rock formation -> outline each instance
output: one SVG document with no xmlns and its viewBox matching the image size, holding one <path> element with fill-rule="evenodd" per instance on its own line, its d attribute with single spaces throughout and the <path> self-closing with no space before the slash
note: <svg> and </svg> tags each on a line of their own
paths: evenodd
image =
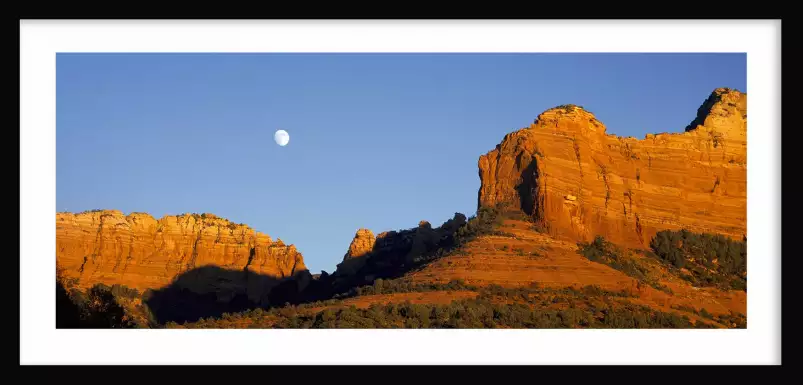
<svg viewBox="0 0 803 385">
<path fill-rule="evenodd" d="M 375 237 L 370 230 L 360 229 L 352 241 L 342 263 L 338 265 L 333 276 L 350 280 L 359 272 L 363 274 L 359 278 L 370 282 L 376 274 L 400 269 L 404 266 L 409 266 L 417 262 L 419 258 L 440 248 L 450 246 L 453 235 L 460 227 L 466 223 L 466 216 L 457 212 L 454 217 L 448 220 L 440 228 L 433 228 L 429 222 L 422 220 L 417 228 L 398 231 L 391 231 L 383 232 Z"/>
<path fill-rule="evenodd" d="M 495 149 L 480 157 L 478 162 L 481 185 L 478 195 L 478 206 L 513 204 L 532 216 L 539 226 L 556 236 L 587 240 L 601 234 L 613 242 L 634 247 L 645 247 L 658 230 L 683 228 L 697 232 L 718 233 L 741 239 L 746 235 L 746 94 L 733 90 L 721 88 L 714 91 L 698 110 L 697 115 L 684 132 L 649 134 L 642 140 L 630 137 L 624 138 L 606 134 L 606 127 L 587 110 L 573 105 L 561 106 L 543 112 L 530 127 L 508 134 Z"/>
<path fill-rule="evenodd" d="M 343 260 L 348 260 L 348 259 L 361 257 L 371 252 L 374 246 L 376 239 L 372 231 L 368 229 L 359 229 L 355 235 Z"/>
<path fill-rule="evenodd" d="M 280 240 L 273 241 L 269 236 L 255 231 L 247 226 L 233 223 L 210 214 L 188 214 L 176 216 L 166 216 L 158 220 L 147 214 L 139 213 L 124 214 L 116 209 L 78 213 L 57 213 L 56 218 L 57 262 L 68 278 L 78 279 L 78 285 L 86 287 L 98 283 L 124 285 L 142 290 L 162 288 L 181 279 L 182 285 L 189 285 L 194 292 L 215 292 L 225 297 L 237 292 L 246 293 L 253 302 L 265 297 L 271 287 L 288 278 L 296 278 L 300 290 L 310 277 L 301 255 L 293 245 L 286 245 Z M 206 276 L 221 269 L 233 272 L 226 279 Z M 202 267 L 215 267 L 219 269 L 198 269 Z"/>
</svg>

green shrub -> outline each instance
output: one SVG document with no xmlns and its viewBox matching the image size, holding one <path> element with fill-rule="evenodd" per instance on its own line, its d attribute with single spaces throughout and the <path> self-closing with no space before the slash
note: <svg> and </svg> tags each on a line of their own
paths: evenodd
<svg viewBox="0 0 803 385">
<path fill-rule="evenodd" d="M 130 328 L 136 326 L 126 314 L 125 310 L 118 301 L 109 286 L 102 284 L 97 284 L 87 291 L 86 311 L 87 315 L 85 319 L 85 326 L 91 328 Z"/>
<path fill-rule="evenodd" d="M 466 224 L 457 230 L 454 237 L 455 246 L 459 247 L 480 236 L 492 234 L 495 230 L 502 222 L 502 217 L 497 209 L 493 207 L 487 207 L 483 206 L 478 209 L 477 214 L 469 219 Z"/>
<path fill-rule="evenodd" d="M 723 289 L 746 290 L 746 241 L 737 241 L 718 234 L 693 233 L 686 230 L 674 231 L 665 230 L 657 233 L 650 243 L 651 248 L 657 258 L 667 262 L 677 268 L 685 268 L 689 273 L 681 276 L 696 286 L 716 286 Z"/>
<path fill-rule="evenodd" d="M 645 260 L 641 260 L 631 257 L 625 257 L 624 255 L 627 251 L 620 249 L 614 244 L 606 240 L 601 236 L 597 236 L 591 243 L 578 243 L 578 253 L 592 261 L 604 264 L 622 272 L 631 277 L 645 283 L 658 290 L 666 292 L 672 292 L 669 288 L 659 283 L 655 278 L 651 277 Z"/>
<path fill-rule="evenodd" d="M 572 104 L 564 104 L 562 105 L 556 106 L 555 109 L 561 109 L 568 112 L 576 108 L 583 109 L 585 109 L 583 107 L 578 105 Z"/>
</svg>

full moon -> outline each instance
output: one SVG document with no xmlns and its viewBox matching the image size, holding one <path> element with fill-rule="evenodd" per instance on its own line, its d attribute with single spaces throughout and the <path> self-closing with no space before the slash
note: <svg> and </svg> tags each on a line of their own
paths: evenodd
<svg viewBox="0 0 803 385">
<path fill-rule="evenodd" d="M 274 138 L 275 142 L 280 146 L 284 146 L 288 144 L 289 140 L 289 134 L 284 130 L 279 130 L 275 132 Z"/>
</svg>

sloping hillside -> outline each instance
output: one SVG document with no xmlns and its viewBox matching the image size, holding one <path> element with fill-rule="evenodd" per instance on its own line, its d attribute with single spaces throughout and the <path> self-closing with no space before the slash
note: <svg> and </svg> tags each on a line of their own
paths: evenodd
<svg viewBox="0 0 803 385">
<path fill-rule="evenodd" d="M 523 219 L 504 218 L 494 227 L 443 256 L 437 256 L 396 279 L 376 281 L 372 284 L 353 289 L 328 300 L 228 315 L 218 319 L 168 326 L 185 328 L 206 327 L 544 327 L 552 328 L 575 327 L 746 327 L 746 291 L 696 286 L 682 277 L 684 273 L 650 252 L 619 249 L 621 261 L 630 261 L 617 269 L 605 263 L 592 261 L 582 254 L 582 245 L 559 240 L 534 230 L 535 224 Z"/>
</svg>

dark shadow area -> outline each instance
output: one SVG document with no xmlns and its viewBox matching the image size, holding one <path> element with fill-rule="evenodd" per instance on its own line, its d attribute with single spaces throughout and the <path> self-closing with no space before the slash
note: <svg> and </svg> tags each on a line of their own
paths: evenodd
<svg viewBox="0 0 803 385">
<path fill-rule="evenodd" d="M 126 313 L 118 298 L 117 290 L 119 286 L 114 288 L 101 284 L 96 285 L 83 292 L 73 287 L 68 291 L 63 279 L 59 277 L 56 282 L 56 327 L 60 329 L 92 329 L 125 328 L 137 327 L 136 322 L 130 317 Z"/>
<path fill-rule="evenodd" d="M 371 252 L 364 256 L 345 261 L 339 265 L 337 271 L 329 277 L 330 292 L 309 298 L 311 300 L 322 300 L 330 298 L 334 295 L 346 292 L 355 287 L 369 285 L 378 279 L 390 279 L 397 278 L 411 271 L 422 268 L 435 259 L 446 254 L 455 248 L 457 230 L 466 223 L 465 215 L 457 213 L 455 217 L 436 229 L 429 227 L 427 223 L 416 228 L 384 233 L 378 236 Z"/>
<path fill-rule="evenodd" d="M 536 193 L 537 185 L 535 184 L 537 176 L 536 162 L 533 158 L 528 164 L 522 172 L 520 176 L 521 181 L 515 188 L 519 197 L 519 206 L 524 213 L 531 215 L 533 214 L 536 204 Z M 517 163 L 521 164 L 521 159 L 517 159 Z M 521 158 L 523 154 L 519 154 L 519 158 Z"/>
<path fill-rule="evenodd" d="M 325 301 L 337 295 L 342 296 L 359 287 L 373 284 L 378 279 L 388 280 L 398 278 L 413 271 L 419 270 L 435 260 L 459 251 L 462 246 L 481 235 L 493 233 L 500 223 L 505 209 L 501 207 L 480 207 L 476 215 L 467 220 L 464 214 L 458 213 L 438 228 L 432 228 L 424 221 L 416 228 L 379 234 L 371 252 L 361 257 L 344 260 L 333 274 L 323 274 L 311 283 L 301 295 L 301 302 Z"/>
<path fill-rule="evenodd" d="M 57 280 L 56 285 L 56 328 L 80 328 L 82 324 L 82 311 L 75 302 L 74 303 L 63 284 Z"/>
<path fill-rule="evenodd" d="M 537 159 L 533 158 L 520 174 L 520 182 L 515 188 L 519 198 L 519 207 L 514 209 L 524 213 L 536 222 L 542 220 L 544 207 L 544 196 L 539 193 L 539 189 L 540 177 L 538 167 Z"/>
<path fill-rule="evenodd" d="M 303 282 L 310 280 L 308 271 L 304 270 L 291 277 L 281 278 L 256 273 L 249 271 L 225 269 L 215 266 L 204 266 L 186 272 L 176 277 L 170 285 L 160 289 L 146 291 L 143 296 L 143 301 L 148 307 L 158 323 L 163 324 L 171 321 L 181 323 L 209 317 L 219 317 L 224 313 L 234 313 L 256 308 L 268 308 L 272 306 L 280 306 L 287 302 L 298 303 Z"/>
<path fill-rule="evenodd" d="M 550 224 L 545 220 L 546 198 L 545 194 L 543 193 L 546 189 L 546 181 L 542 179 L 539 171 L 537 158 L 532 158 L 520 174 L 520 183 L 515 187 L 519 200 L 518 207 L 503 207 L 501 214 L 508 216 L 516 217 L 522 214 L 526 217 L 526 220 L 533 223 L 533 230 L 542 233 L 552 233 Z M 544 182 L 543 190 L 539 185 Z M 521 159 L 516 160 L 521 162 Z"/>
</svg>

